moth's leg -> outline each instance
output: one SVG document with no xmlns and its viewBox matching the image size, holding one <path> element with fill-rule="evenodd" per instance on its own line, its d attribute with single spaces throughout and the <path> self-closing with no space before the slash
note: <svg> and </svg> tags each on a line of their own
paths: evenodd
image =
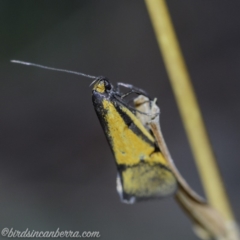
<svg viewBox="0 0 240 240">
<path fill-rule="evenodd" d="M 143 95 L 150 99 L 150 97 L 147 92 L 130 84 L 123 83 L 119 82 L 118 84 L 117 82 L 117 92 L 119 92 L 119 90 L 120 86 L 130 89 L 130 91 L 126 93 L 121 95 L 121 97 L 122 99 L 133 93 L 140 95 Z"/>
<path fill-rule="evenodd" d="M 131 110 L 135 113 L 137 112 L 141 114 L 148 115 L 150 116 L 149 113 L 147 113 L 140 111 L 134 107 L 128 104 L 130 103 L 123 101 L 124 100 L 120 97 L 122 96 L 119 96 L 115 95 L 114 98 L 118 100 L 117 101 L 123 105 L 127 108 Z"/>
</svg>

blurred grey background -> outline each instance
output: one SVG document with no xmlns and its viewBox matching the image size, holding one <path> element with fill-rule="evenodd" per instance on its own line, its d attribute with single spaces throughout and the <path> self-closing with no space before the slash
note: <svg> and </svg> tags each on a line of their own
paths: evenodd
<svg viewBox="0 0 240 240">
<path fill-rule="evenodd" d="M 60 68 L 79 71 L 89 74 L 107 76 L 114 84 L 119 81 L 133 84 L 144 89 L 158 98 L 161 109 L 161 123 L 167 143 L 178 167 L 189 182 L 201 195 L 203 192 L 174 98 L 146 9 L 143 1 L 134 0 L 130 1 L 56 0 L 49 1 L 45 0 L 0 0 L 0 172 L 0 228 L 6 227 L 21 230 L 52 230 L 100 231 L 101 239 L 118 240 L 197 239 L 192 231 L 190 222 L 172 198 L 165 199 L 161 201 L 150 201 L 132 205 L 125 205 L 120 202 L 115 186 L 116 172 L 114 160 L 92 106 L 90 80 L 73 75 L 49 71 L 10 63 L 9 59 L 18 59 Z M 240 74 L 240 4 L 238 0 L 227 1 L 221 0 L 213 1 L 167 0 L 180 43 L 187 63 L 210 136 L 236 217 L 240 220 L 240 194 L 239 190 L 240 180 L 239 170 L 240 140 L 239 124 L 240 120 L 240 84 L 239 80 Z"/>
</svg>

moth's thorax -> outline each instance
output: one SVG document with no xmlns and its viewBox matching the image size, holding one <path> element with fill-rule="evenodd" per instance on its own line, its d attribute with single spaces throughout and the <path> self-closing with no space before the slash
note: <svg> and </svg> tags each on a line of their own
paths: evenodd
<svg viewBox="0 0 240 240">
<path fill-rule="evenodd" d="M 97 78 L 94 84 L 92 92 L 92 98 L 95 109 L 97 112 L 101 112 L 104 110 L 102 104 L 104 100 L 110 101 L 111 103 L 114 93 L 114 89 L 113 85 L 109 83 L 108 79 L 104 77 L 100 77 L 98 78 Z"/>
<path fill-rule="evenodd" d="M 99 93 L 104 93 L 105 91 L 105 86 L 103 81 L 100 81 L 96 82 L 93 88 L 93 90 L 98 92 Z"/>
<path fill-rule="evenodd" d="M 95 91 L 101 94 L 102 92 L 102 94 L 105 93 L 109 93 L 113 90 L 113 86 L 110 83 L 106 77 L 98 77 L 95 82 L 93 87 L 93 91 Z"/>
</svg>

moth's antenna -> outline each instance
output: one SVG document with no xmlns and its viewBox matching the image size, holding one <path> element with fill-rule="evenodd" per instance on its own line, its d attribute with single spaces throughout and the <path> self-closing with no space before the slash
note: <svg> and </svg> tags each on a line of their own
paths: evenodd
<svg viewBox="0 0 240 240">
<path fill-rule="evenodd" d="M 82 73 L 69 70 L 55 68 L 41 65 L 33 63 L 27 62 L 16 60 L 12 60 L 9 62 L 20 64 L 31 66 L 33 66 L 49 70 L 64 72 L 73 74 L 82 76 L 90 78 L 95 79 L 98 77 Z"/>
</svg>

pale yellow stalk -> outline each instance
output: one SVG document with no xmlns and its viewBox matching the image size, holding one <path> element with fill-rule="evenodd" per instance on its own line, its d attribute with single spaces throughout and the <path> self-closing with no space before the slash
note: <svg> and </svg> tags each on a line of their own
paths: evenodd
<svg viewBox="0 0 240 240">
<path fill-rule="evenodd" d="M 212 206 L 220 212 L 227 222 L 235 224 L 235 220 L 233 215 L 227 195 L 224 188 L 224 185 L 219 172 L 210 142 L 208 138 L 200 110 L 191 82 L 174 30 L 166 4 L 164 0 L 145 0 L 148 11 L 151 19 L 158 43 L 159 47 L 161 51 L 168 74 L 183 122 L 187 135 L 196 163 L 208 200 Z"/>
</svg>

